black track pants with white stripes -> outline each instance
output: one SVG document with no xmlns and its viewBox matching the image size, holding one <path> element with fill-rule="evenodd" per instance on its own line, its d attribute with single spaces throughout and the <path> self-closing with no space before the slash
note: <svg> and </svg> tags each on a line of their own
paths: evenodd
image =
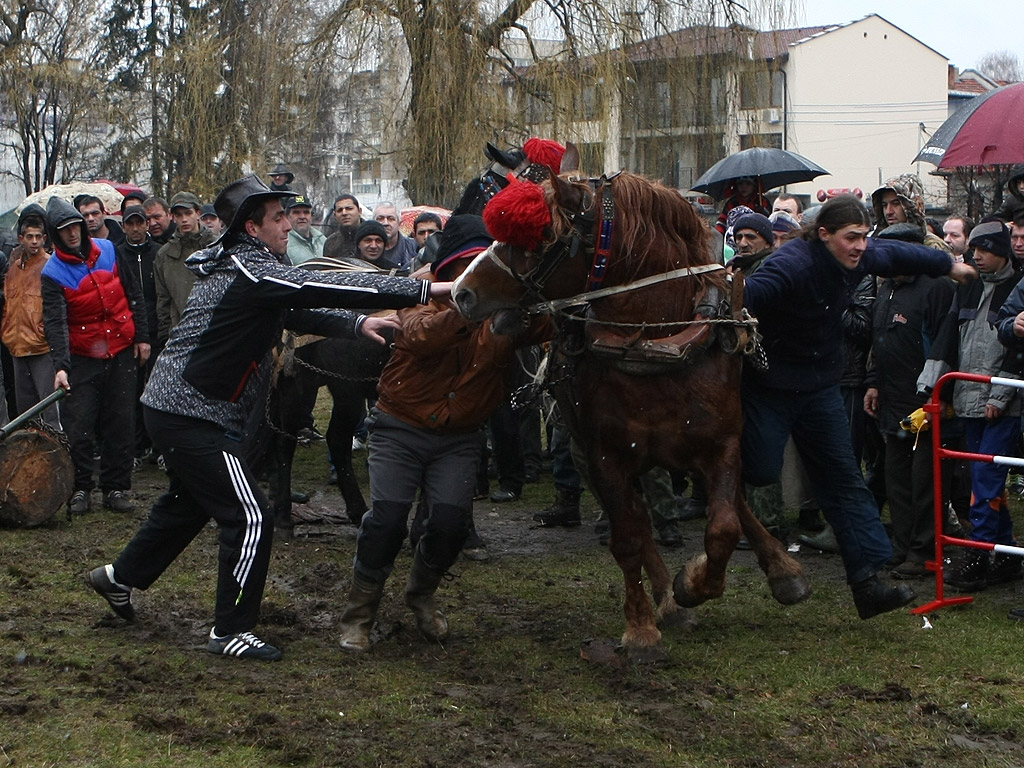
<svg viewBox="0 0 1024 768">
<path fill-rule="evenodd" d="M 251 630 L 256 624 L 267 575 L 273 532 L 269 503 L 243 459 L 240 440 L 211 423 L 143 407 L 147 431 L 164 458 L 170 481 L 169 490 L 155 503 L 139 531 L 114 563 L 115 578 L 124 585 L 146 590 L 213 518 L 219 526 L 219 572 L 216 601 L 215 629 L 219 636 Z"/>
</svg>

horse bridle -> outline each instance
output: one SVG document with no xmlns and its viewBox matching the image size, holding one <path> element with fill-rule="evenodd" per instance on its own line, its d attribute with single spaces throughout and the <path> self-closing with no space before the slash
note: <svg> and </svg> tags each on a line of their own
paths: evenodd
<svg viewBox="0 0 1024 768">
<path fill-rule="evenodd" d="M 531 269 L 521 273 L 517 271 L 511 257 L 507 265 L 498 259 L 493 250 L 488 248 L 487 256 L 499 268 L 514 279 L 525 291 L 523 303 L 547 302 L 542 290 L 555 271 L 568 259 L 575 258 L 581 251 L 594 257 L 588 282 L 587 291 L 599 288 L 604 279 L 604 271 L 610 251 L 612 229 L 614 217 L 614 206 L 609 177 L 603 176 L 599 179 L 589 179 L 590 190 L 579 209 L 568 216 L 568 231 L 536 253 L 541 258 Z M 547 166 L 533 164 L 518 176 L 538 184 L 551 175 Z M 602 211 L 601 230 L 597 234 L 595 210 L 600 207 Z"/>
</svg>

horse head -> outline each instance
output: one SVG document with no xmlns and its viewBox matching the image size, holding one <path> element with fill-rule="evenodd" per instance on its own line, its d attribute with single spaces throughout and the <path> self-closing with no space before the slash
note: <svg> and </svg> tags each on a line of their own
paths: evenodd
<svg viewBox="0 0 1024 768">
<path fill-rule="evenodd" d="M 595 239 L 594 192 L 588 183 L 572 181 L 549 174 L 539 184 L 516 181 L 493 201 L 485 214 L 491 234 L 500 238 L 473 261 L 453 287 L 453 297 L 462 313 L 474 321 L 493 315 L 493 327 L 499 332 L 519 328 L 520 310 L 533 304 L 574 295 L 585 290 Z"/>
</svg>

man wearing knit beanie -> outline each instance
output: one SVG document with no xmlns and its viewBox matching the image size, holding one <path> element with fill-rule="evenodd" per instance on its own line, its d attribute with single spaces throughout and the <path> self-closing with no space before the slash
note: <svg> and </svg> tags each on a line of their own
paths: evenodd
<svg viewBox="0 0 1024 768">
<path fill-rule="evenodd" d="M 736 244 L 736 256 L 729 262 L 733 267 L 740 270 L 749 275 L 774 251 L 775 236 L 773 230 L 772 224 L 768 218 L 761 214 L 751 212 L 737 218 L 732 228 L 734 240 Z"/>
<path fill-rule="evenodd" d="M 1011 239 L 1005 224 L 997 220 L 983 221 L 971 230 L 968 244 L 971 249 L 982 249 L 1001 258 L 1009 260 L 1012 254 Z"/>
</svg>

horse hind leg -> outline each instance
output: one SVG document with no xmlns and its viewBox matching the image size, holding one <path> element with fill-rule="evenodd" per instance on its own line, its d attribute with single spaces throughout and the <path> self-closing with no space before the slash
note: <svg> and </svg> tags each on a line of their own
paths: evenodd
<svg viewBox="0 0 1024 768">
<path fill-rule="evenodd" d="M 771 592 L 776 601 L 784 605 L 792 605 L 803 601 L 811 596 L 811 588 L 800 564 L 786 552 L 781 542 L 767 531 L 753 513 L 741 493 L 737 492 L 736 507 L 743 530 L 757 557 L 760 568 L 766 574 Z"/>
</svg>

